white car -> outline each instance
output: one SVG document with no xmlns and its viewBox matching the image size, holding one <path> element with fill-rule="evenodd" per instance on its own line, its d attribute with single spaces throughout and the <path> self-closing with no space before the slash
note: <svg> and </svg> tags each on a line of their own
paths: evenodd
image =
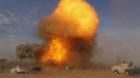
<svg viewBox="0 0 140 78">
<path fill-rule="evenodd" d="M 123 63 L 119 65 L 112 66 L 111 70 L 115 73 L 127 73 L 127 70 L 131 68 L 135 68 L 133 66 L 129 66 L 129 64 L 125 63 Z"/>
<path fill-rule="evenodd" d="M 10 69 L 10 73 L 25 73 L 29 72 L 29 69 L 26 67 L 21 66 L 17 66 L 14 68 Z"/>
</svg>

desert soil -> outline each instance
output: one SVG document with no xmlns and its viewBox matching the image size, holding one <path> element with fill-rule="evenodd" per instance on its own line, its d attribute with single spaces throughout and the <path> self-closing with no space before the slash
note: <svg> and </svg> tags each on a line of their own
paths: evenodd
<svg viewBox="0 0 140 78">
<path fill-rule="evenodd" d="M 75 70 L 69 71 L 58 69 L 53 69 L 50 68 L 43 70 L 40 72 L 32 72 L 24 74 L 12 74 L 8 72 L 1 72 L 0 74 L 0 78 L 140 78 L 140 75 L 130 76 L 129 76 L 125 74 L 115 74 L 113 73 L 109 70 Z"/>
<path fill-rule="evenodd" d="M 30 68 L 34 67 L 38 66 L 37 67 L 41 65 L 39 64 L 40 65 L 34 64 L 19 63 L 15 63 L 11 62 L 13 63 L 0 63 L 0 67 L 5 66 L 9 67 L 7 69 L 3 71 L 1 68 L 0 73 L 0 78 L 140 78 L 140 75 L 129 76 L 125 74 L 116 74 L 112 72 L 111 72 L 110 68 L 106 68 L 94 69 L 88 69 L 84 70 L 80 69 L 74 69 L 70 71 L 66 70 L 61 68 L 55 67 L 41 66 L 42 70 L 43 71 L 37 72 L 30 71 L 29 73 L 23 74 L 11 74 L 9 71 L 13 66 L 20 65 L 26 66 Z"/>
</svg>

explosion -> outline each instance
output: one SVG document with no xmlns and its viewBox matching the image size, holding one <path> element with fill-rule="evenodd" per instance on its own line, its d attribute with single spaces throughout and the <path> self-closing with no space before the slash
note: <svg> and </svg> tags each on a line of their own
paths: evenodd
<svg viewBox="0 0 140 78">
<path fill-rule="evenodd" d="M 95 52 L 96 54 L 95 47 L 96 45 L 95 40 L 97 28 L 98 28 L 99 20 L 96 13 L 95 9 L 89 4 L 84 0 L 60 0 L 58 6 L 52 14 L 44 19 L 45 20 L 41 20 L 40 25 L 38 30 L 39 36 L 45 40 L 46 42 L 50 41 L 49 44 L 45 44 L 45 47 L 41 56 L 40 57 L 40 61 L 43 63 L 47 62 L 49 60 L 53 61 L 53 63 L 57 64 L 61 64 L 62 62 L 62 61 L 66 63 L 64 64 L 70 64 L 74 66 L 84 65 L 81 67 L 88 66 L 85 64 L 90 64 L 90 59 Z"/>
<path fill-rule="evenodd" d="M 51 42 L 48 50 L 45 50 L 45 52 L 41 58 L 41 62 L 43 63 L 49 60 L 51 60 L 55 62 L 55 64 L 59 64 L 60 65 L 62 61 L 65 61 L 66 59 L 67 54 L 68 52 L 65 47 L 61 40 L 58 38 L 53 38 Z"/>
<path fill-rule="evenodd" d="M 47 17 L 43 20 L 41 20 L 40 25 L 38 29 L 38 33 L 41 38 L 45 40 L 45 42 L 43 45 L 29 44 L 24 44 L 18 45 L 16 49 L 17 53 L 17 57 L 20 59 L 28 59 L 33 58 L 42 63 L 47 63 L 50 61 L 52 62 L 50 63 L 56 65 L 60 66 L 69 65 L 75 67 L 85 68 L 86 67 L 90 67 L 91 63 L 92 63 L 90 59 L 97 53 L 96 48 L 96 41 L 95 41 L 97 29 L 98 28 L 99 20 L 96 13 L 95 9 L 86 2 L 86 0 L 60 0 L 58 6 L 51 15 Z"/>
</svg>

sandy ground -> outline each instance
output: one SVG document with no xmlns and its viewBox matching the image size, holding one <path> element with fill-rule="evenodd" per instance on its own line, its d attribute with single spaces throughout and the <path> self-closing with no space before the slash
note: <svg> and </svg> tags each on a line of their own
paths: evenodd
<svg viewBox="0 0 140 78">
<path fill-rule="evenodd" d="M 7 72 L 0 73 L 0 78 L 140 78 L 140 75 L 130 76 L 123 74 L 118 74 L 120 75 L 112 73 L 110 70 L 75 70 L 69 71 L 58 69 L 52 69 L 48 68 L 48 70 L 44 70 L 40 72 L 37 73 L 33 72 L 35 73 L 20 74 L 11 74 Z"/>
<path fill-rule="evenodd" d="M 83 69 L 74 69 L 70 71 L 65 70 L 65 69 L 54 67 L 41 66 L 41 67 L 43 70 L 39 72 L 35 72 L 31 71 L 29 73 L 23 74 L 13 74 L 9 73 L 9 72 L 10 67 L 13 67 L 13 66 L 18 65 L 24 65 L 31 68 L 32 67 L 39 66 L 41 65 L 34 64 L 30 64 L 22 63 L 24 64 L 19 63 L 15 63 L 11 62 L 13 63 L 0 63 L 0 66 L 11 66 L 9 67 L 9 68 L 4 71 L 1 70 L 0 73 L 0 78 L 140 78 L 140 75 L 129 76 L 125 74 L 116 74 L 112 72 L 111 71 L 109 68 L 93 69 L 81 70 Z"/>
</svg>

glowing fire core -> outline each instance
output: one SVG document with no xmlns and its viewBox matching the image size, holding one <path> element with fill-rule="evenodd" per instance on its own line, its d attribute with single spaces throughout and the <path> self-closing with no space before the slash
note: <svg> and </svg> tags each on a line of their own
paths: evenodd
<svg viewBox="0 0 140 78">
<path fill-rule="evenodd" d="M 49 46 L 49 48 L 46 52 L 45 50 L 45 55 L 44 53 L 41 59 L 42 64 L 43 63 L 49 60 L 51 60 L 56 64 L 61 64 L 63 60 L 64 61 L 66 58 L 67 51 L 65 47 L 64 49 L 63 41 L 58 38 L 53 38 Z"/>
</svg>

